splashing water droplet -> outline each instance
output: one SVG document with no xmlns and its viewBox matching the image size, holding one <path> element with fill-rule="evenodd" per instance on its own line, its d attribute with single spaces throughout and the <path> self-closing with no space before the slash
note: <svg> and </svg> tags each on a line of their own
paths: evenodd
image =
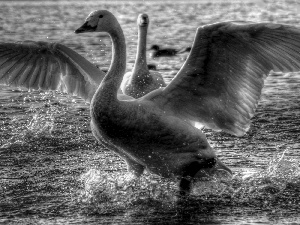
<svg viewBox="0 0 300 225">
<path fill-rule="evenodd" d="M 82 175 L 81 180 L 84 186 L 79 198 L 79 201 L 88 205 L 90 210 L 94 210 L 98 213 L 107 213 L 111 211 L 121 210 L 131 205 L 138 204 L 142 202 L 155 202 L 172 204 L 176 201 L 177 185 L 173 182 L 160 178 L 157 176 L 147 173 L 139 178 L 134 177 L 132 174 L 126 173 L 100 171 L 100 170 L 91 169 L 86 173 Z"/>
<path fill-rule="evenodd" d="M 28 94 L 26 97 L 22 98 L 21 106 L 25 106 L 22 112 L 18 115 L 14 115 L 11 120 L 10 132 L 11 136 L 9 139 L 2 142 L 3 143 L 0 148 L 7 148 L 12 145 L 17 144 L 24 144 L 31 138 L 45 135 L 46 136 L 51 136 L 53 131 L 55 128 L 55 117 L 56 117 L 65 113 L 65 109 L 59 104 L 55 104 L 55 96 L 51 91 L 46 93 L 40 93 L 40 95 L 36 95 Z M 31 105 L 28 108 L 28 103 Z"/>
</svg>

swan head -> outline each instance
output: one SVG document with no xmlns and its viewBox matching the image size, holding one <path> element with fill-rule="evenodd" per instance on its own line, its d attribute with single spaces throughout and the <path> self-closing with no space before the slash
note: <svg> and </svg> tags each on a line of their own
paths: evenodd
<svg viewBox="0 0 300 225">
<path fill-rule="evenodd" d="M 76 33 L 95 32 L 108 32 L 113 29 L 114 25 L 119 23 L 117 21 L 117 20 L 114 15 L 110 12 L 106 10 L 98 10 L 91 12 L 86 19 L 84 24 L 74 32 Z"/>
<path fill-rule="evenodd" d="M 137 19 L 137 25 L 141 27 L 147 27 L 149 24 L 149 18 L 147 14 L 143 13 L 144 14 L 139 14 L 138 18 Z"/>
</svg>

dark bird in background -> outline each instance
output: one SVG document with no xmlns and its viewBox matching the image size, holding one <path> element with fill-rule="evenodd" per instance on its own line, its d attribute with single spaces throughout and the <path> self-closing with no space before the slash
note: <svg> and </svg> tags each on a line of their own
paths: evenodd
<svg viewBox="0 0 300 225">
<path fill-rule="evenodd" d="M 164 57 L 168 57 L 177 56 L 175 55 L 180 54 L 186 52 L 190 52 L 191 48 L 192 47 L 188 47 L 178 50 L 179 49 L 169 48 L 161 48 L 157 45 L 152 45 L 150 49 L 148 50 L 152 50 L 151 57 L 152 58 Z"/>
<path fill-rule="evenodd" d="M 157 66 L 154 64 L 147 64 L 148 69 L 151 70 L 157 70 Z"/>
</svg>

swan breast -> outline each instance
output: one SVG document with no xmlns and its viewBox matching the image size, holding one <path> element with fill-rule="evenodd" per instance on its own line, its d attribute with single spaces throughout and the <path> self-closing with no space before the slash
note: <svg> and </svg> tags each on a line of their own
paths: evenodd
<svg viewBox="0 0 300 225">
<path fill-rule="evenodd" d="M 214 152 L 209 145 L 204 134 L 198 129 L 176 117 L 165 113 L 150 102 L 146 103 L 137 100 L 129 102 L 122 102 L 118 105 L 112 106 L 96 111 L 92 109 L 92 122 L 106 142 L 112 142 L 128 154 L 132 158 L 152 172 L 165 177 L 178 177 L 182 176 L 182 168 L 186 165 L 195 161 L 200 161 L 207 158 L 210 159 L 216 157 Z"/>
<path fill-rule="evenodd" d="M 152 91 L 162 87 L 166 86 L 165 82 L 160 73 L 159 73 L 155 71 L 148 71 L 138 72 L 137 71 L 138 75 L 133 75 L 133 72 L 128 72 L 124 75 L 123 80 L 120 87 L 123 93 L 124 93 L 135 98 L 139 98 L 147 94 Z"/>
</svg>

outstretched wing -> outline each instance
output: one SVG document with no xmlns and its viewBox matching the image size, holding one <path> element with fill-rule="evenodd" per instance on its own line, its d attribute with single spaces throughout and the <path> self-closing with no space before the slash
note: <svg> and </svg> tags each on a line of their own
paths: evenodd
<svg viewBox="0 0 300 225">
<path fill-rule="evenodd" d="M 102 79 L 105 75 L 105 73 L 101 71 L 94 65 L 88 61 L 83 57 L 64 45 L 57 43 L 38 42 L 28 41 L 22 41 L 24 42 L 10 43 L 0 43 L 0 83 L 16 87 L 24 87 L 30 89 L 53 90 L 57 90 L 65 92 L 69 94 L 78 96 L 89 102 L 93 96 Z"/>
<path fill-rule="evenodd" d="M 171 83 L 164 89 L 160 95 L 153 99 L 160 107 L 171 111 L 178 116 L 195 122 L 199 122 L 207 127 L 217 130 L 222 130 L 240 136 L 244 134 L 249 128 L 250 124 L 250 120 L 254 113 L 263 88 L 264 80 L 271 70 L 287 72 L 300 70 L 300 29 L 291 26 L 285 25 L 266 23 L 254 23 L 242 22 L 226 22 L 209 25 L 198 28 L 191 52 L 187 60 Z"/>
</svg>

